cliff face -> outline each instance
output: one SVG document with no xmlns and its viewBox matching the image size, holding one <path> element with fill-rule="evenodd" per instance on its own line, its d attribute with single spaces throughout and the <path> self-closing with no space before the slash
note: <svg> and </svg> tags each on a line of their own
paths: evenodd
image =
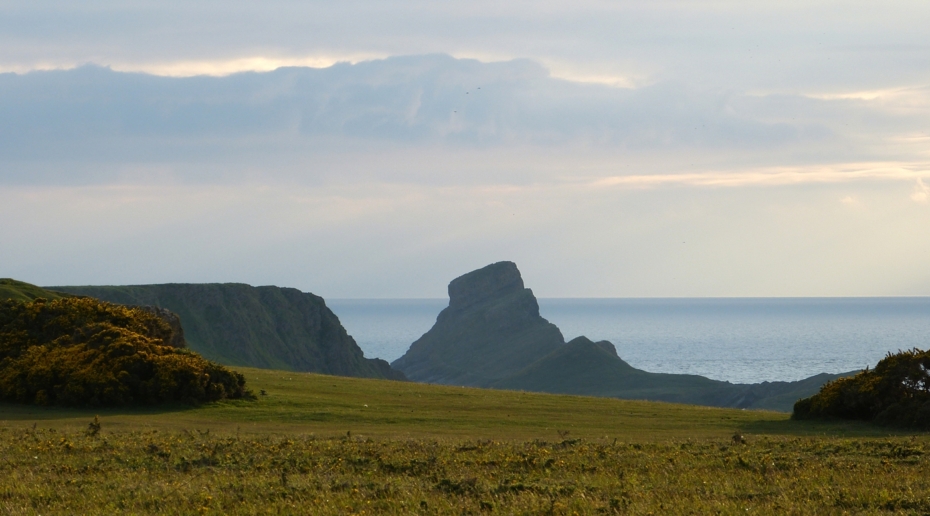
<svg viewBox="0 0 930 516">
<path fill-rule="evenodd" d="M 538 304 L 531 290 L 526 288 L 515 264 L 511 262 L 499 262 L 461 276 L 450 283 L 448 289 L 450 299 L 449 306 L 440 313 L 434 326 L 411 346 L 405 355 L 392 363 L 393 367 L 403 372 L 414 381 L 455 385 L 488 386 L 525 367 L 563 345 L 564 340 L 558 328 L 540 316 Z"/>
<path fill-rule="evenodd" d="M 405 378 L 381 359 L 366 359 L 362 351 L 321 297 L 294 289 L 269 286 L 255 287 L 243 284 L 160 284 L 162 285 L 53 287 L 58 291 L 93 297 L 115 303 L 165 308 L 179 315 L 188 347 L 211 360 L 232 365 L 311 372 L 344 376 L 396 379 Z"/>
</svg>

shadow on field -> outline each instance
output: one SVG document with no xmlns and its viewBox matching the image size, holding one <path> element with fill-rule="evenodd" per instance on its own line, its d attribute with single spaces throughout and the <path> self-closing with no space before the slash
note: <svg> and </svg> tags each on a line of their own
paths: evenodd
<svg viewBox="0 0 930 516">
<path fill-rule="evenodd" d="M 787 419 L 785 420 L 763 420 L 748 422 L 740 426 L 740 432 L 748 434 L 789 435 L 798 436 L 823 436 L 856 437 L 860 436 L 875 437 L 921 434 L 925 432 L 877 425 L 860 421 L 833 420 L 813 421 L 799 421 Z"/>
</svg>

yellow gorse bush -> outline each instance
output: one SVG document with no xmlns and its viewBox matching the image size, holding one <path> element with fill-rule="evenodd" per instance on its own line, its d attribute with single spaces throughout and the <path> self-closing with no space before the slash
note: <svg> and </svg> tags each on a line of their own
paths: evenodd
<svg viewBox="0 0 930 516">
<path fill-rule="evenodd" d="M 244 376 L 211 362 L 188 350 L 169 346 L 173 330 L 165 321 L 143 309 L 102 302 L 92 298 L 68 298 L 51 301 L 40 299 L 27 303 L 10 300 L 0 302 L 0 399 L 13 402 L 72 406 L 111 406 L 173 402 L 193 403 L 243 397 L 246 393 Z"/>
<path fill-rule="evenodd" d="M 794 407 L 793 418 L 798 419 L 809 419 L 829 417 L 862 420 L 901 426 L 930 429 L 930 351 L 914 349 L 886 355 L 873 369 L 867 369 L 852 377 L 841 378 L 823 386 L 817 395 L 797 401 Z"/>
</svg>

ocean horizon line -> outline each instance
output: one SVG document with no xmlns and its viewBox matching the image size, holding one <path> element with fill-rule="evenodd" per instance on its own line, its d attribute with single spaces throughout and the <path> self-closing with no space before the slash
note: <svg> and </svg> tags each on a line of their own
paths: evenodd
<svg viewBox="0 0 930 516">
<path fill-rule="evenodd" d="M 822 299 L 826 300 L 849 299 L 930 299 L 930 294 L 924 295 L 850 296 L 535 296 L 539 300 L 668 300 L 817 300 Z M 449 297 L 329 297 L 323 299 L 335 301 L 447 301 Z"/>
</svg>

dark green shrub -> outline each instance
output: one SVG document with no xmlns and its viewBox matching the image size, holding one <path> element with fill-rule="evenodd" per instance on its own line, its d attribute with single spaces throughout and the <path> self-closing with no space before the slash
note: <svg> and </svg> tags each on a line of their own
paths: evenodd
<svg viewBox="0 0 930 516">
<path fill-rule="evenodd" d="M 890 353 L 871 370 L 865 370 L 852 377 L 838 379 L 823 386 L 818 394 L 798 401 L 794 406 L 793 419 L 809 419 L 829 417 L 870 421 L 894 425 L 930 429 L 930 352 L 913 349 L 894 354 Z"/>
<path fill-rule="evenodd" d="M 34 302 L 0 301 L 0 400 L 47 405 L 83 406 L 112 406 L 174 402 L 196 403 L 246 396 L 244 376 L 211 362 L 188 350 L 168 345 L 174 330 L 156 315 L 144 309 L 106 303 L 90 298 L 68 298 L 52 301 L 37 298 Z"/>
</svg>

